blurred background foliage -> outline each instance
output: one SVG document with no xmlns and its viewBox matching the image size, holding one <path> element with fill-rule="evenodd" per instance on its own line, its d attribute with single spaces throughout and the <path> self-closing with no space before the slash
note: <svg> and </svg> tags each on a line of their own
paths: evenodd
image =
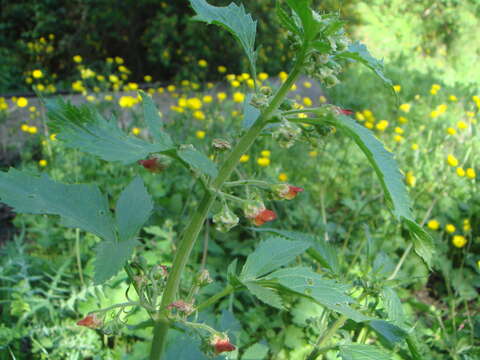
<svg viewBox="0 0 480 360">
<path fill-rule="evenodd" d="M 151 74 L 155 79 L 166 81 L 185 79 L 202 80 L 197 73 L 196 60 L 205 58 L 212 70 L 221 65 L 228 65 L 229 70 L 239 73 L 246 69 L 243 57 L 226 32 L 217 31 L 191 20 L 192 13 L 187 0 L 164 1 L 148 0 L 103 1 L 79 0 L 66 2 L 58 0 L 24 1 L 10 1 L 2 0 L 0 6 L 0 92 L 25 90 L 29 88 L 24 79 L 26 72 L 39 68 L 59 79 L 66 80 L 74 76 L 75 70 L 71 60 L 74 55 L 81 55 L 90 66 L 100 65 L 107 57 L 122 57 L 129 65 L 133 80 L 140 80 L 142 74 Z M 480 26 L 480 2 L 473 0 L 423 0 L 415 1 L 393 0 L 329 0 L 314 2 L 320 11 L 339 11 L 347 21 L 354 36 L 366 42 L 373 52 L 391 61 L 399 61 L 403 69 L 440 74 L 447 83 L 460 82 L 467 83 L 479 79 L 476 62 L 480 53 L 480 42 L 473 37 Z M 258 44 L 262 44 L 259 59 L 260 69 L 274 75 L 285 68 L 290 57 L 284 46 L 286 34 L 279 26 L 274 11 L 275 1 L 245 2 L 246 7 L 259 21 Z M 213 5 L 226 5 L 230 0 L 211 0 Z M 208 72 L 211 81 L 221 77 L 216 71 Z"/>
</svg>

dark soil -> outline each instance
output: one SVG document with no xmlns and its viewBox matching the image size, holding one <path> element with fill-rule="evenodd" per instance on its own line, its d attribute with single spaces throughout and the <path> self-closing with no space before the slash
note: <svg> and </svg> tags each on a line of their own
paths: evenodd
<svg viewBox="0 0 480 360">
<path fill-rule="evenodd" d="M 0 202 L 0 247 L 6 242 L 11 239 L 16 232 L 16 228 L 13 224 L 13 220 L 16 215 L 11 208 L 4 204 Z M 15 165 L 20 162 L 20 155 L 16 152 L 12 151 L 8 152 L 6 151 L 0 150 L 0 169 L 3 170 Z"/>
</svg>

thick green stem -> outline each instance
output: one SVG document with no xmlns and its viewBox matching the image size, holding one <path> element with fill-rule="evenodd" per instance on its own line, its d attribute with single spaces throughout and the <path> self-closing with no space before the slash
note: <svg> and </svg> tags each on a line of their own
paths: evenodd
<svg viewBox="0 0 480 360">
<path fill-rule="evenodd" d="M 157 360 L 161 359 L 165 346 L 166 337 L 170 324 L 167 318 L 167 306 L 174 301 L 180 284 L 181 276 L 187 263 L 193 247 L 216 196 L 215 191 L 207 191 L 202 200 L 198 208 L 183 232 L 183 237 L 177 250 L 162 299 L 159 317 L 156 323 L 154 333 L 150 357 L 151 360 Z M 211 187 L 214 190 L 219 190 L 222 186 L 224 182 L 228 180 L 239 161 L 242 155 L 246 153 L 280 105 L 283 101 L 286 95 L 300 74 L 304 63 L 307 46 L 305 46 L 300 53 L 298 57 L 294 68 L 285 82 L 278 90 L 269 105 L 252 126 L 244 135 L 232 150 L 222 167 L 220 169 L 218 175 L 212 182 Z"/>
</svg>

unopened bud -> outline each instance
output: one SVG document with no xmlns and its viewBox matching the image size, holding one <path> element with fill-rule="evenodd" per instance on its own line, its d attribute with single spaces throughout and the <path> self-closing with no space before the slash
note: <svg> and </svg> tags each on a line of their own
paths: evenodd
<svg viewBox="0 0 480 360">
<path fill-rule="evenodd" d="M 169 310 L 173 310 L 174 309 L 181 313 L 183 313 L 187 315 L 191 314 L 194 310 L 193 304 L 192 303 L 188 303 L 182 300 L 178 300 L 167 306 L 168 311 Z"/>
<path fill-rule="evenodd" d="M 211 344 L 216 355 L 226 352 L 234 351 L 236 348 L 230 341 L 228 337 L 229 336 L 224 335 L 220 336 L 219 335 L 215 335 L 211 340 L 210 344 Z"/>
<path fill-rule="evenodd" d="M 299 187 L 294 186 L 287 184 L 280 184 L 278 185 L 274 185 L 272 189 L 273 191 L 274 197 L 279 200 L 291 200 L 295 198 L 298 194 L 299 193 L 304 191 L 304 189 Z"/>
<path fill-rule="evenodd" d="M 211 278 L 208 270 L 206 269 L 204 269 L 198 274 L 197 281 L 198 286 L 202 287 L 207 285 L 213 282 L 212 278 Z"/>
<path fill-rule="evenodd" d="M 299 136 L 301 134 L 301 130 L 299 126 L 295 124 L 291 123 L 287 121 L 283 121 L 279 127 L 275 131 L 273 134 L 273 138 L 278 142 L 281 147 L 285 148 L 289 148 L 294 145 L 295 141 Z"/>
<path fill-rule="evenodd" d="M 152 159 L 140 160 L 139 159 L 138 164 L 142 166 L 149 171 L 153 173 L 159 173 L 165 169 L 166 165 L 160 162 L 161 161 L 157 158 L 150 158 Z"/>
<path fill-rule="evenodd" d="M 247 218 L 250 219 L 255 226 L 261 226 L 267 222 L 272 221 L 276 219 L 276 214 L 271 210 L 266 209 L 264 204 L 260 201 L 250 201 L 244 208 L 244 213 Z"/>
<path fill-rule="evenodd" d="M 231 144 L 227 141 L 223 139 L 217 139 L 219 138 L 212 140 L 212 145 L 215 150 L 220 151 L 226 151 L 231 149 Z"/>
<path fill-rule="evenodd" d="M 84 326 L 92 329 L 96 329 L 101 327 L 103 323 L 102 319 L 101 319 L 95 314 L 89 314 L 83 319 L 77 322 L 76 324 L 80 326 Z"/>
<path fill-rule="evenodd" d="M 239 218 L 226 206 L 225 206 L 221 209 L 222 210 L 213 216 L 213 221 L 217 230 L 221 232 L 227 232 L 238 224 L 239 220 Z"/>
</svg>

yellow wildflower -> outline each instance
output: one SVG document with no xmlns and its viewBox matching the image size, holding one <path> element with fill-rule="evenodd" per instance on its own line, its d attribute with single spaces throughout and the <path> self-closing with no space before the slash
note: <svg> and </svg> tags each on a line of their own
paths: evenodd
<svg viewBox="0 0 480 360">
<path fill-rule="evenodd" d="M 434 230 L 438 230 L 440 226 L 440 224 L 437 220 L 433 219 L 429 221 L 428 220 L 427 226 L 429 229 Z"/>
<path fill-rule="evenodd" d="M 285 182 L 289 179 L 288 178 L 287 174 L 284 173 L 280 173 L 278 177 L 278 180 L 282 182 Z"/>
<path fill-rule="evenodd" d="M 463 224 L 463 229 L 466 233 L 467 232 L 471 231 L 471 227 L 470 220 L 468 219 L 464 219 Z"/>
<path fill-rule="evenodd" d="M 399 93 L 401 90 L 401 85 L 394 85 L 393 88 L 396 93 Z"/>
<path fill-rule="evenodd" d="M 415 143 L 411 145 L 411 149 L 415 151 L 419 149 L 419 145 Z"/>
<path fill-rule="evenodd" d="M 217 94 L 217 98 L 220 102 L 224 101 L 227 97 L 227 94 L 225 92 L 221 92 Z"/>
<path fill-rule="evenodd" d="M 133 127 L 132 129 L 132 133 L 135 135 L 139 135 L 141 132 L 141 130 L 137 127 Z"/>
<path fill-rule="evenodd" d="M 461 130 L 467 129 L 468 128 L 468 124 L 463 121 L 459 121 L 457 124 L 457 127 Z"/>
<path fill-rule="evenodd" d="M 447 133 L 450 135 L 454 135 L 456 134 L 456 130 L 454 128 L 450 127 L 448 128 L 447 129 Z"/>
<path fill-rule="evenodd" d="M 398 120 L 401 124 L 405 124 L 408 123 L 408 119 L 402 116 L 401 115 L 398 119 Z"/>
<path fill-rule="evenodd" d="M 205 118 L 206 118 L 204 113 L 200 110 L 195 110 L 197 111 L 194 111 L 193 115 L 195 119 L 200 120 L 205 120 Z"/>
<path fill-rule="evenodd" d="M 268 79 L 269 77 L 269 75 L 267 73 L 263 72 L 261 72 L 258 76 L 259 80 L 264 81 Z"/>
<path fill-rule="evenodd" d="M 408 186 L 413 187 L 416 185 L 416 178 L 411 170 L 406 173 L 406 175 L 405 179 Z"/>
<path fill-rule="evenodd" d="M 172 93 L 173 92 L 176 90 L 176 86 L 174 85 L 168 85 L 167 87 L 167 91 Z"/>
<path fill-rule="evenodd" d="M 467 168 L 466 173 L 467 177 L 471 179 L 475 179 L 476 175 L 476 173 L 474 169 L 472 168 Z"/>
<path fill-rule="evenodd" d="M 464 169 L 461 167 L 457 167 L 456 172 L 459 177 L 464 177 L 466 173 Z"/>
<path fill-rule="evenodd" d="M 35 126 L 29 126 L 27 131 L 31 134 L 36 134 L 38 131 L 37 127 Z"/>
<path fill-rule="evenodd" d="M 33 70 L 32 74 L 33 78 L 38 79 L 42 78 L 43 76 L 43 72 L 41 70 L 35 69 L 37 70 Z"/>
<path fill-rule="evenodd" d="M 262 157 L 257 159 L 257 163 L 259 166 L 266 167 L 270 165 L 270 159 L 266 157 Z"/>
<path fill-rule="evenodd" d="M 22 124 L 20 128 L 21 128 L 21 131 L 26 132 L 30 131 L 29 130 L 29 125 L 25 124 Z"/>
<path fill-rule="evenodd" d="M 365 127 L 369 129 L 373 129 L 374 125 L 372 122 L 368 121 L 365 123 Z"/>
<path fill-rule="evenodd" d="M 73 61 L 76 63 L 81 63 L 83 59 L 82 58 L 80 55 L 77 55 L 73 56 Z"/>
<path fill-rule="evenodd" d="M 308 89 L 312 87 L 312 83 L 308 81 L 305 81 L 303 84 L 304 87 Z"/>
<path fill-rule="evenodd" d="M 203 98 L 203 102 L 209 104 L 207 103 L 211 103 L 213 101 L 213 97 L 210 95 L 205 95 Z"/>
<path fill-rule="evenodd" d="M 203 68 L 207 67 L 208 65 L 207 61 L 203 59 L 201 59 L 198 61 L 198 65 Z"/>
<path fill-rule="evenodd" d="M 461 235 L 454 235 L 454 237 L 452 239 L 452 243 L 455 247 L 459 248 L 463 248 L 466 245 L 467 241 L 465 237 Z"/>
<path fill-rule="evenodd" d="M 144 79 L 146 82 L 151 82 L 153 80 L 152 76 L 148 75 L 146 75 L 145 74 Z"/>
<path fill-rule="evenodd" d="M 278 75 L 282 82 L 283 82 L 288 78 L 288 74 L 285 72 L 283 71 L 278 74 L 280 75 Z"/>
<path fill-rule="evenodd" d="M 358 112 L 355 115 L 356 119 L 361 122 L 364 121 L 365 121 L 365 117 L 362 113 Z"/>
<path fill-rule="evenodd" d="M 394 135 L 394 141 L 398 143 L 400 143 L 404 141 L 404 137 L 400 135 Z"/>
<path fill-rule="evenodd" d="M 248 162 L 250 157 L 248 156 L 250 155 L 245 155 L 245 154 L 241 156 L 239 161 L 242 163 Z"/>
<path fill-rule="evenodd" d="M 267 150 L 263 150 L 262 152 L 261 150 L 261 156 L 264 157 L 270 157 L 271 155 L 271 151 Z"/>
<path fill-rule="evenodd" d="M 454 95 L 450 95 L 449 98 L 450 101 L 454 102 L 458 101 L 458 98 Z"/>
<path fill-rule="evenodd" d="M 399 109 L 402 111 L 407 113 L 410 112 L 411 108 L 411 105 L 407 103 L 400 105 Z"/>
<path fill-rule="evenodd" d="M 195 98 L 191 98 L 187 99 L 187 106 L 192 110 L 199 110 L 201 109 L 203 105 L 202 102 L 199 98 L 193 97 Z"/>
<path fill-rule="evenodd" d="M 318 151 L 312 150 L 314 151 L 310 151 L 308 155 L 311 157 L 317 157 L 318 155 Z"/>
<path fill-rule="evenodd" d="M 308 107 L 312 106 L 313 102 L 312 101 L 309 97 L 304 97 L 303 100 L 303 104 Z"/>
<path fill-rule="evenodd" d="M 218 66 L 217 69 L 218 72 L 221 73 L 225 73 L 227 70 L 228 69 L 224 66 Z"/>
<path fill-rule="evenodd" d="M 237 103 L 243 103 L 245 99 L 245 95 L 243 93 L 239 92 L 235 92 L 233 95 L 233 101 Z"/>
<path fill-rule="evenodd" d="M 21 97 L 17 99 L 17 106 L 21 108 L 26 107 L 28 105 L 28 101 L 25 97 Z"/>
<path fill-rule="evenodd" d="M 48 164 L 47 160 L 43 159 L 40 159 L 38 163 L 40 167 L 46 167 Z"/>
<path fill-rule="evenodd" d="M 449 165 L 453 167 L 457 167 L 459 162 L 457 158 L 454 155 L 450 154 L 447 157 L 447 162 Z"/>
<path fill-rule="evenodd" d="M 446 232 L 449 233 L 454 233 L 456 231 L 456 227 L 452 224 L 447 224 L 445 228 Z"/>
<path fill-rule="evenodd" d="M 322 95 L 322 96 L 319 97 L 319 102 L 322 104 L 326 103 L 327 101 L 326 97 Z"/>
<path fill-rule="evenodd" d="M 385 131 L 386 129 L 389 125 L 388 121 L 384 120 L 381 120 L 376 126 L 377 130 L 381 131 Z"/>
<path fill-rule="evenodd" d="M 239 81 L 235 80 L 231 82 L 231 86 L 234 88 L 240 87 L 240 85 L 241 85 Z"/>
<path fill-rule="evenodd" d="M 394 132 L 401 135 L 404 134 L 404 130 L 400 127 L 395 127 L 394 131 L 396 131 Z"/>
<path fill-rule="evenodd" d="M 195 131 L 197 132 L 195 133 L 197 138 L 200 139 L 204 139 L 206 135 L 206 132 L 201 130 L 197 130 L 199 131 Z"/>
</svg>

